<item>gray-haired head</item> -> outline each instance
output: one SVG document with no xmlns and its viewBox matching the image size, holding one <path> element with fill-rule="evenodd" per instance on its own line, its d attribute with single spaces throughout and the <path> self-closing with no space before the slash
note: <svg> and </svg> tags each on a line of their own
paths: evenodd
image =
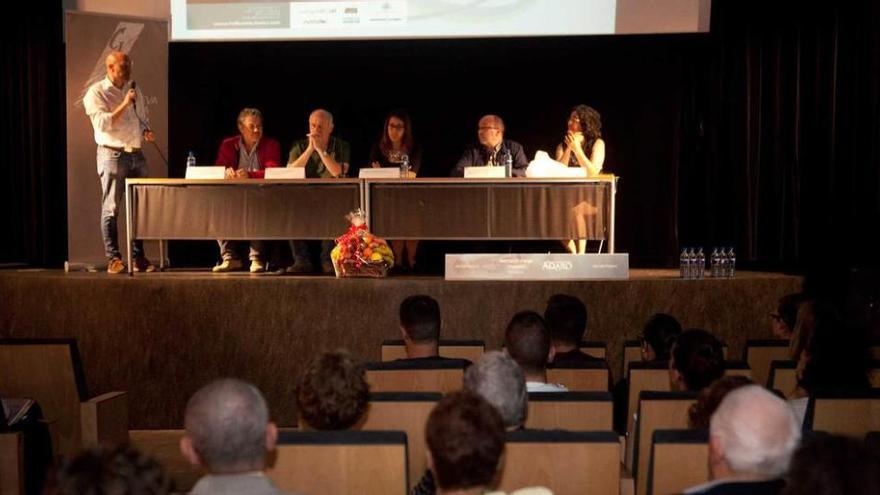
<svg viewBox="0 0 880 495">
<path fill-rule="evenodd" d="M 712 416 L 710 422 L 710 436 L 719 457 L 733 473 L 761 478 L 774 478 L 782 476 L 787 470 L 793 453 L 801 439 L 800 426 L 789 404 L 759 385 L 749 385 L 730 392 L 723 400 Z"/>
<path fill-rule="evenodd" d="M 251 116 L 259 118 L 261 122 L 263 118 L 260 109 L 247 107 L 241 110 L 238 116 L 237 120 L 237 124 L 242 125 L 246 117 Z"/>
<path fill-rule="evenodd" d="M 203 387 L 192 396 L 187 404 L 185 416 L 185 429 L 200 462 L 208 471 L 216 473 L 226 473 L 259 470 L 264 467 L 266 448 L 266 433 L 269 418 L 267 404 L 259 390 L 252 384 L 236 379 L 227 378 L 214 381 Z"/>
<path fill-rule="evenodd" d="M 472 391 L 480 395 L 497 409 L 508 429 L 521 427 L 526 422 L 528 407 L 528 398 L 525 380 L 525 374 L 515 360 L 502 351 L 491 351 L 483 354 L 479 360 L 468 368 L 464 376 L 464 388 Z"/>
<path fill-rule="evenodd" d="M 333 124 L 334 120 L 332 113 L 324 109 L 320 108 L 315 110 L 310 114 L 310 118 L 314 116 L 319 116 L 327 120 L 328 124 Z"/>
</svg>

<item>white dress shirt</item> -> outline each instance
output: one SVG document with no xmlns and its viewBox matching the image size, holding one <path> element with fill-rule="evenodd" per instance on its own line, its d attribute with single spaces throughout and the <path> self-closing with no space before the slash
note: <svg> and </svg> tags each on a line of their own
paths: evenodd
<svg viewBox="0 0 880 495">
<path fill-rule="evenodd" d="M 91 120 L 96 144 L 110 147 L 127 149 L 140 148 L 143 133 L 147 127 L 139 121 L 137 111 L 143 112 L 143 99 L 139 91 L 135 106 L 130 106 L 124 110 L 115 123 L 111 119 L 111 114 L 124 100 L 130 86 L 127 84 L 117 89 L 107 77 L 93 84 L 88 90 L 83 99 L 84 110 Z"/>
</svg>

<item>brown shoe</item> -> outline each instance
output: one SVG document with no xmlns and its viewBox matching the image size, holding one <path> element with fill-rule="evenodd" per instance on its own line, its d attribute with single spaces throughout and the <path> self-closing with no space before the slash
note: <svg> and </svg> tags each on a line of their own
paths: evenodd
<svg viewBox="0 0 880 495">
<path fill-rule="evenodd" d="M 121 273 L 125 271 L 125 266 L 121 259 L 117 257 L 109 259 L 107 267 L 107 272 L 111 274 L 117 274 Z"/>
<path fill-rule="evenodd" d="M 144 256 L 136 257 L 133 264 L 133 271 L 137 273 L 142 272 L 151 273 L 156 271 L 156 267 Z"/>
</svg>

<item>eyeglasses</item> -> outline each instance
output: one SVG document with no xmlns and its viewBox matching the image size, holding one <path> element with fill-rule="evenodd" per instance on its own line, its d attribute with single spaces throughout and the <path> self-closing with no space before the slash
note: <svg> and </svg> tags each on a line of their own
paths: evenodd
<svg viewBox="0 0 880 495">
<path fill-rule="evenodd" d="M 405 125 L 401 124 L 400 125 L 394 124 L 389 124 L 388 127 L 394 129 L 400 130 L 405 129 Z"/>
<path fill-rule="evenodd" d="M 480 131 L 489 130 L 496 130 L 500 129 L 498 127 L 488 126 L 480 126 L 482 127 L 478 127 L 479 132 Z"/>
</svg>

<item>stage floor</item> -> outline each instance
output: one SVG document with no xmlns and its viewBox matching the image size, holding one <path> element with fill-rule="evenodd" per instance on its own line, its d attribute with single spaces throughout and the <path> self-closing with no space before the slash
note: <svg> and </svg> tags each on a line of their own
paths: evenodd
<svg viewBox="0 0 880 495">
<path fill-rule="evenodd" d="M 428 294 L 439 300 L 443 318 L 442 338 L 485 340 L 489 350 L 502 344 L 504 328 L 512 315 L 521 310 L 543 311 L 546 300 L 556 292 L 580 296 L 588 307 L 589 321 L 586 339 L 608 341 L 611 371 L 619 376 L 623 340 L 637 338 L 644 322 L 657 311 L 675 315 L 685 327 L 700 327 L 714 332 L 728 344 L 732 356 L 739 356 L 746 338 L 770 338 L 768 316 L 780 296 L 800 289 L 801 278 L 777 273 L 739 272 L 734 279 L 681 280 L 676 270 L 631 270 L 629 280 L 561 282 L 452 282 L 436 276 L 393 276 L 383 279 L 337 279 L 327 276 L 252 275 L 247 273 L 213 274 L 208 271 L 175 271 L 131 276 L 55 270 L 0 270 L 0 338 L 71 337 L 78 339 L 90 395 L 123 389 L 129 392 L 130 422 L 133 429 L 180 428 L 185 401 L 199 386 L 219 376 L 236 376 L 255 382 L 266 394 L 274 417 L 282 426 L 294 423 L 293 394 L 300 371 L 316 352 L 344 347 L 363 360 L 378 360 L 381 340 L 400 337 L 397 316 L 399 302 L 409 294 Z"/>
</svg>

